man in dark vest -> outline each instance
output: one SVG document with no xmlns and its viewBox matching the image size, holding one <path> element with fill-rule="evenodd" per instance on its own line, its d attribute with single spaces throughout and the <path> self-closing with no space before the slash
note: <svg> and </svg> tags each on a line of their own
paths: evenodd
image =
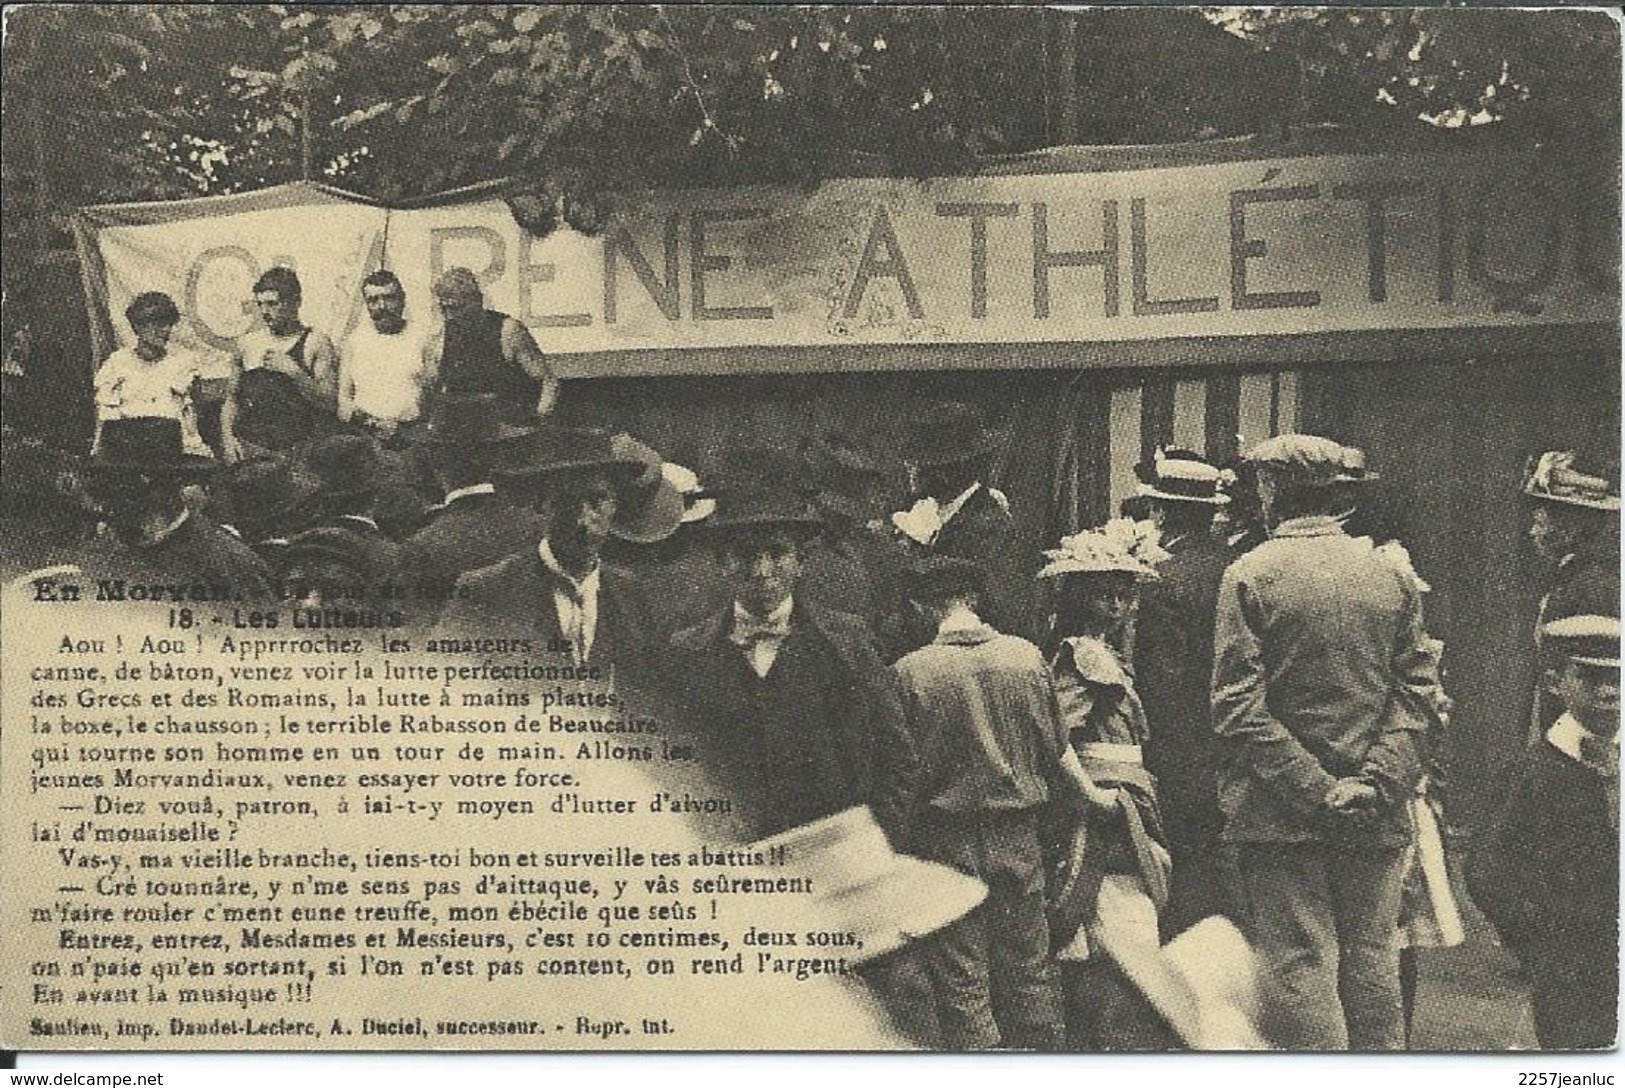
<svg viewBox="0 0 1625 1088">
<path fill-rule="evenodd" d="M 435 282 L 433 290 L 443 318 L 443 328 L 431 338 L 427 352 L 438 392 L 450 394 L 495 393 L 506 416 L 515 421 L 549 415 L 558 397 L 558 382 L 527 328 L 512 317 L 486 308 L 479 283 L 469 268 L 455 267 L 446 270 Z"/>
<path fill-rule="evenodd" d="M 302 286 L 293 269 L 277 266 L 258 277 L 252 295 L 263 325 L 240 339 L 221 415 L 221 439 L 226 460 L 234 461 L 268 451 L 281 450 L 313 440 L 337 429 L 338 360 L 336 350 L 330 338 L 301 321 Z"/>
<path fill-rule="evenodd" d="M 1146 766 L 1155 774 L 1168 843 L 1174 861 L 1169 903 L 1161 919 L 1166 940 L 1213 913 L 1236 916 L 1235 879 L 1218 840 L 1222 825 L 1216 782 L 1218 745 L 1211 728 L 1210 687 L 1214 655 L 1214 628 L 1220 582 L 1231 557 L 1213 530 L 1214 514 L 1230 500 L 1219 491 L 1220 471 L 1194 452 L 1180 451 L 1158 456 L 1139 491 L 1160 531 L 1162 547 L 1170 556 L 1157 566 L 1158 579 L 1144 588 L 1138 612 L 1133 663 L 1150 730 L 1145 749 Z"/>
</svg>

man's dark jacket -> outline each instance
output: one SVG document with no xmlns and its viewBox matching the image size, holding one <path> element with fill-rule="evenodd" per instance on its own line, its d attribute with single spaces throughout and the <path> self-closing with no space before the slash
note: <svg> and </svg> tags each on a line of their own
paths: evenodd
<svg viewBox="0 0 1625 1088">
<path fill-rule="evenodd" d="M 1146 586 L 1140 603 L 1135 633 L 1134 660 L 1137 688 L 1146 712 L 1150 734 L 1144 751 L 1148 768 L 1157 777 L 1164 827 L 1175 850 L 1204 848 L 1216 843 L 1222 826 L 1217 787 L 1218 740 L 1211 727 L 1211 681 L 1214 657 L 1214 635 L 1219 586 L 1231 558 L 1222 541 L 1206 533 L 1194 533 L 1176 542 L 1157 569 L 1158 579 Z"/>
<path fill-rule="evenodd" d="M 394 579 L 405 599 L 433 612 L 445 604 L 459 576 L 490 565 L 535 546 L 546 532 L 540 516 L 488 492 L 463 495 L 433 511 L 429 522 L 402 543 Z"/>
<path fill-rule="evenodd" d="M 437 638 L 530 638 L 539 654 L 551 640 L 563 638 L 552 591 L 557 577 L 544 566 L 535 545 L 490 566 L 465 574 L 457 583 L 455 592 L 434 632 Z M 614 679 L 619 689 L 642 690 L 655 658 L 650 636 L 655 629 L 650 608 L 636 577 L 620 567 L 601 565 L 596 633 L 585 663 L 614 668 Z"/>
<path fill-rule="evenodd" d="M 858 617 L 797 601 L 791 630 L 774 668 L 786 660 L 793 639 L 806 640 L 800 649 L 820 663 L 824 714 L 814 718 L 811 707 L 794 725 L 817 744 L 827 744 L 841 776 L 841 789 L 825 799 L 828 814 L 855 803 L 867 803 L 896 845 L 906 841 L 919 768 L 916 753 L 906 726 L 895 676 L 880 663 L 868 626 Z M 742 649 L 731 642 L 732 605 L 701 623 L 678 632 L 671 639 L 670 682 L 664 686 L 682 729 L 698 742 L 701 757 L 726 785 L 731 772 L 743 794 L 750 794 L 750 782 L 737 782 L 741 753 L 752 749 L 739 731 L 752 728 L 750 680 Z M 757 832 L 770 833 L 777 830 L 769 810 L 757 822 Z M 784 766 L 775 766 L 773 773 L 784 774 Z"/>
</svg>

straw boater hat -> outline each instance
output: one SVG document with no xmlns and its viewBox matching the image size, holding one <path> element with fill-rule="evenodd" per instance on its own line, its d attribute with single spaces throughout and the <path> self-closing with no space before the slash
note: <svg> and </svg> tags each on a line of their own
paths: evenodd
<svg viewBox="0 0 1625 1088">
<path fill-rule="evenodd" d="M 862 963 L 909 945 L 966 915 L 984 900 L 988 890 L 981 881 L 946 866 L 895 853 L 868 806 L 857 806 L 755 843 L 750 848 L 783 861 L 776 868 L 810 878 L 810 908 L 829 931 L 853 933 L 861 943 L 846 955 L 852 963 Z"/>
<path fill-rule="evenodd" d="M 993 451 L 997 444 L 997 434 L 984 423 L 979 412 L 969 404 L 955 402 L 931 405 L 915 423 L 901 451 L 903 461 L 917 465 L 936 465 L 960 463 L 985 456 Z"/>
<path fill-rule="evenodd" d="M 1169 556 L 1158 542 L 1156 529 L 1153 523 L 1117 517 L 1096 530 L 1085 530 L 1062 539 L 1058 547 L 1044 551 L 1047 562 L 1038 574 L 1039 578 L 1059 577 L 1064 575 L 1117 573 L 1130 574 L 1141 580 L 1157 578 L 1155 567 Z"/>
<path fill-rule="evenodd" d="M 136 474 L 151 477 L 191 479 L 213 472 L 219 465 L 213 457 L 185 453 L 181 424 L 178 419 L 158 417 L 132 417 L 103 421 L 97 449 L 83 462 L 83 467 L 92 477 L 120 474 Z"/>
<path fill-rule="evenodd" d="M 1576 454 L 1572 451 L 1550 451 L 1531 459 L 1526 469 L 1523 493 L 1536 500 L 1597 510 L 1616 512 L 1621 509 L 1621 499 L 1614 484 L 1607 477 L 1576 469 Z"/>
<path fill-rule="evenodd" d="M 611 437 L 612 449 L 618 455 L 632 458 L 639 463 L 639 474 L 623 491 L 609 532 L 618 538 L 636 544 L 652 544 L 669 538 L 681 526 L 685 512 L 683 495 L 663 471 L 663 460 L 658 452 L 624 432 Z"/>
<path fill-rule="evenodd" d="M 1614 669 L 1620 668 L 1621 621 L 1618 617 L 1595 615 L 1575 615 L 1552 621 L 1542 627 L 1542 642 L 1554 652 L 1579 664 Z"/>
<path fill-rule="evenodd" d="M 1368 483 L 1380 480 L 1380 474 L 1369 470 L 1365 453 L 1361 449 L 1351 446 L 1344 446 L 1342 470 L 1336 482 L 1349 483 Z"/>
<path fill-rule="evenodd" d="M 1221 473 L 1219 469 L 1198 456 L 1181 451 L 1166 454 L 1159 450 L 1151 470 L 1151 478 L 1137 489 L 1137 494 L 1142 497 L 1168 502 L 1216 506 L 1228 505 L 1230 498 L 1221 492 Z"/>
</svg>

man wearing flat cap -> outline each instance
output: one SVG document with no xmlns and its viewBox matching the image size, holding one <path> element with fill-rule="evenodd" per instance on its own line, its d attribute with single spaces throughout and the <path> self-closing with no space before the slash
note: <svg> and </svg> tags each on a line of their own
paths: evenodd
<svg viewBox="0 0 1625 1088">
<path fill-rule="evenodd" d="M 1214 517 L 1231 500 L 1220 491 L 1220 470 L 1192 451 L 1171 451 L 1156 458 L 1138 494 L 1147 502 L 1168 556 L 1157 565 L 1157 576 L 1142 591 L 1135 627 L 1133 665 L 1149 728 L 1145 749 L 1147 768 L 1156 776 L 1164 828 L 1174 863 L 1169 902 L 1161 920 L 1167 939 L 1213 913 L 1239 915 L 1237 879 L 1218 841 L 1222 825 L 1217 786 L 1218 743 L 1211 726 L 1210 686 L 1214 657 L 1214 628 L 1220 581 L 1231 558 L 1224 542 L 1213 533 Z"/>
<path fill-rule="evenodd" d="M 530 637 L 538 646 L 564 645 L 577 665 L 598 665 L 613 669 L 613 680 L 626 691 L 642 687 L 654 657 L 650 634 L 656 630 L 651 610 L 634 576 L 600 559 L 622 492 L 643 468 L 636 458 L 616 451 L 608 431 L 544 426 L 492 462 L 500 486 L 535 497 L 545 535 L 522 551 L 459 578 L 436 634 L 454 638 Z"/>
<path fill-rule="evenodd" d="M 427 371 L 435 376 L 439 393 L 460 394 L 495 393 L 506 417 L 515 422 L 547 416 L 553 409 L 558 395 L 558 381 L 527 328 L 513 317 L 486 307 L 478 280 L 467 267 L 450 267 L 435 280 L 433 292 L 443 319 L 441 329 L 429 339 Z"/>
<path fill-rule="evenodd" d="M 1563 710 L 1539 741 L 1530 747 L 1523 770 L 1495 826 L 1468 866 L 1468 885 L 1474 900 L 1521 963 L 1530 986 L 1536 1036 L 1542 1048 L 1558 1050 L 1608 1048 L 1617 1042 L 1619 874 L 1619 733 L 1620 619 L 1610 615 L 1576 615 L 1550 622 L 1542 629 L 1543 642 L 1562 663 L 1551 673 L 1550 691 Z"/>
<path fill-rule="evenodd" d="M 1285 434 L 1250 450 L 1270 538 L 1231 565 L 1223 576 L 1218 597 L 1212 696 L 1213 723 L 1221 743 L 1219 785 L 1224 842 L 1233 845 L 1249 905 L 1248 934 L 1263 963 L 1270 1037 L 1289 1049 L 1403 1050 L 1405 1039 L 1396 934 L 1411 827 L 1407 807 L 1421 777 L 1421 736 L 1435 723 L 1431 663 L 1417 584 L 1365 540 L 1348 537 L 1338 517 L 1346 500 L 1336 487 L 1350 479 L 1341 444 L 1314 436 Z"/>
<path fill-rule="evenodd" d="M 91 500 L 104 517 L 111 533 L 83 545 L 71 559 L 95 578 L 123 579 L 133 584 L 184 584 L 215 587 L 247 599 L 270 599 L 273 591 L 271 569 L 235 536 L 188 508 L 182 496 L 183 486 L 205 480 L 218 466 L 215 458 L 184 453 L 181 421 L 157 416 L 105 420 L 99 446 L 83 465 Z"/>
<path fill-rule="evenodd" d="M 1618 524 L 1621 502 L 1617 486 L 1599 466 L 1584 464 L 1572 451 L 1550 451 L 1530 460 L 1523 489 L 1532 506 L 1529 536 L 1536 551 L 1555 571 L 1549 590 L 1542 598 L 1535 627 L 1536 659 L 1542 659 L 1542 631 L 1547 623 L 1576 614 L 1618 615 L 1620 593 Z M 1540 739 L 1562 711 L 1549 691 L 1549 677 L 1541 676 L 1535 683 L 1530 721 L 1530 741 Z"/>
</svg>

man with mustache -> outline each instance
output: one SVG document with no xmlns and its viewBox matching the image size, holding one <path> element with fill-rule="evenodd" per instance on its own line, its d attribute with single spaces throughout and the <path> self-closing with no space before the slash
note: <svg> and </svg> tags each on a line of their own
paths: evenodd
<svg viewBox="0 0 1625 1088">
<path fill-rule="evenodd" d="M 427 330 L 407 319 L 405 291 L 396 274 L 383 268 L 366 276 L 361 288 L 369 322 L 358 326 L 344 342 L 339 359 L 338 418 L 372 433 L 382 441 L 389 441 L 401 425 L 419 418 L 423 408 L 424 395 L 434 373 L 429 355 Z"/>
</svg>

